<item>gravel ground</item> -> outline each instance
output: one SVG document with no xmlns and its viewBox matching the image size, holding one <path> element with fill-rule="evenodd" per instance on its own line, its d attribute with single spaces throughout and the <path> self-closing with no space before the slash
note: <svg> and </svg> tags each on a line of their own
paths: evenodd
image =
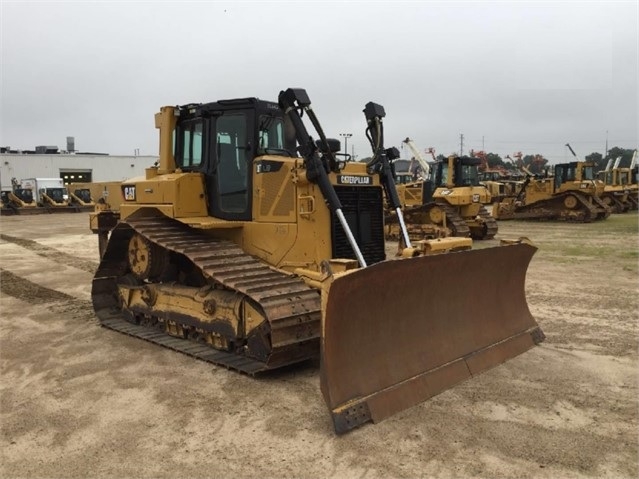
<svg viewBox="0 0 639 479">
<path fill-rule="evenodd" d="M 637 214 L 613 215 L 607 221 L 590 224 L 501 222 L 498 237 L 528 236 L 540 247 L 529 268 L 526 286 L 529 307 L 547 336 L 546 342 L 511 361 L 378 424 L 365 426 L 337 438 L 319 390 L 318 364 L 298 366 L 261 379 L 250 378 L 99 327 L 90 302 L 91 277 L 98 263 L 97 240 L 89 231 L 87 213 L 0 218 L 1 295 L 0 300 L 0 416 L 1 476 L 6 478 L 39 477 L 83 478 L 90 477 L 385 477 L 590 477 L 633 478 L 638 476 L 638 374 L 639 249 Z M 496 246 L 496 239 L 476 246 Z"/>
</svg>

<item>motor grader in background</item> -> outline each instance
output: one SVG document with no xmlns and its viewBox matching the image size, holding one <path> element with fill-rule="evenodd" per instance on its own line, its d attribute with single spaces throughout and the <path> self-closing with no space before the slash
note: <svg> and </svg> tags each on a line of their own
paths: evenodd
<svg viewBox="0 0 639 479">
<path fill-rule="evenodd" d="M 423 157 L 411 138 L 406 138 L 403 142 L 413 151 L 413 158 L 419 162 L 423 180 L 398 186 L 397 188 L 407 227 L 413 239 L 448 236 L 469 237 L 480 240 L 493 238 L 498 231 L 498 224 L 483 205 L 491 202 L 491 196 L 487 189 L 479 183 L 478 172 L 479 159 L 471 157 L 451 155 L 446 160 L 435 162 L 432 167 Z M 392 211 L 386 217 L 387 238 L 394 239 L 399 237 L 398 221 Z"/>
<path fill-rule="evenodd" d="M 326 138 L 304 89 L 290 89 L 280 92 L 277 103 L 248 98 L 161 108 L 154 121 L 160 132 L 160 164 L 146 169 L 145 176 L 122 182 L 123 203 L 114 211 L 100 211 L 90 215 L 91 229 L 100 236 L 101 261 L 92 284 L 92 302 L 103 326 L 251 375 L 320 356 L 320 388 L 330 410 L 336 432 L 342 433 L 369 421 L 376 422 L 432 396 L 457 383 L 521 353 L 543 340 L 543 334 L 527 307 L 524 289 L 526 269 L 537 248 L 524 242 L 483 249 L 435 255 L 421 255 L 418 245 L 407 245 L 400 259 L 385 261 L 383 191 L 396 201 L 387 153 L 381 147 L 373 164 L 338 161 L 339 142 Z M 476 290 L 484 283 L 492 286 L 464 302 L 458 291 Z M 309 134 L 301 115 L 307 115 L 318 135 L 317 143 Z M 381 129 L 381 117 L 373 107 L 371 122 Z M 399 201 L 395 210 L 401 219 Z"/>
<path fill-rule="evenodd" d="M 593 171 L 594 163 L 590 162 L 576 161 L 554 165 L 553 176 L 529 174 L 516 195 L 494 204 L 492 212 L 493 216 L 499 220 L 518 219 L 543 220 L 558 220 L 580 222 L 586 222 L 605 219 L 610 215 L 611 209 L 600 199 L 604 189 L 603 182 L 595 179 Z"/>
</svg>

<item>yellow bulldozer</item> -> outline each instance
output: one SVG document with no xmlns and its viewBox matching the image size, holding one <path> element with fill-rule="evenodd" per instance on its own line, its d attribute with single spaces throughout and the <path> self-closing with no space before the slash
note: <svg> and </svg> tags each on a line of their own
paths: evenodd
<svg viewBox="0 0 639 479">
<path fill-rule="evenodd" d="M 596 179 L 593 172 L 594 162 L 575 161 L 555 165 L 553 175 L 534 175 L 529 172 L 528 176 L 521 186 L 517 194 L 493 205 L 493 216 L 500 220 L 517 219 L 544 220 L 558 220 L 580 222 L 586 222 L 605 219 L 610 215 L 611 210 L 601 199 L 604 189 L 604 185 L 602 181 Z M 572 148 L 567 144 L 573 154 Z"/>
<path fill-rule="evenodd" d="M 445 236 L 468 237 L 480 240 L 493 238 L 498 231 L 498 225 L 484 205 L 491 203 L 491 196 L 486 187 L 480 184 L 478 173 L 479 159 L 474 157 L 451 155 L 445 160 L 435 162 L 432 166 L 425 161 L 419 150 L 409 137 L 402 141 L 412 150 L 414 159 L 419 163 L 421 180 L 411 183 L 397 185 L 397 189 L 403 209 L 406 224 L 412 238 Z M 392 239 L 398 236 L 398 224 L 396 216 L 391 212 L 386 219 L 388 237 Z"/>
<path fill-rule="evenodd" d="M 604 185 L 604 189 L 600 199 L 610 208 L 613 213 L 624 213 L 632 209 L 636 209 L 636 203 L 632 201 L 631 188 L 631 175 L 632 171 L 631 168 L 619 168 L 621 157 L 617 157 L 613 166 L 613 158 L 609 159 L 605 169 L 597 173 L 597 179 L 601 181 Z"/>
<path fill-rule="evenodd" d="M 343 433 L 369 421 L 377 422 L 523 352 L 543 340 L 544 335 L 527 307 L 524 290 L 526 270 L 536 248 L 526 243 L 436 255 L 422 255 L 419 246 L 407 245 L 400 259 L 385 259 L 383 190 L 396 194 L 383 150 L 372 165 L 338 160 L 339 141 L 326 138 L 305 90 L 292 88 L 279 93 L 278 102 L 246 98 L 161 108 L 154 120 L 160 131 L 159 164 L 148 168 L 144 176 L 122 182 L 122 204 L 90 214 L 91 230 L 100 236 L 100 264 L 91 285 L 94 310 L 103 326 L 252 376 L 301 361 L 320 358 L 320 385 L 337 433 Z M 458 292 L 474 290 L 484 283 L 491 287 L 465 299 Z M 303 113 L 311 122 L 319 138 L 315 142 L 306 128 Z M 373 108 L 371 121 L 381 128 L 381 116 Z"/>
</svg>

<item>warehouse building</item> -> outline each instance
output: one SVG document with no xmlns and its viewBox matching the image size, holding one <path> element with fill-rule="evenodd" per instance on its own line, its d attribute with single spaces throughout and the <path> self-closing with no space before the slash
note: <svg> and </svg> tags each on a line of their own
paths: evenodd
<svg viewBox="0 0 639 479">
<path fill-rule="evenodd" d="M 32 150 L 16 150 L 6 147 L 0 148 L 0 183 L 3 191 L 11 190 L 13 177 L 19 182 L 23 179 L 32 178 L 62 178 L 65 184 L 72 183 L 121 181 L 130 178 L 144 175 L 145 169 L 151 166 L 158 160 L 158 156 L 120 155 L 112 155 L 100 153 L 76 152 L 71 148 L 61 152 L 54 146 L 39 146 Z M 72 146 L 72 142 L 67 141 L 67 146 Z"/>
</svg>

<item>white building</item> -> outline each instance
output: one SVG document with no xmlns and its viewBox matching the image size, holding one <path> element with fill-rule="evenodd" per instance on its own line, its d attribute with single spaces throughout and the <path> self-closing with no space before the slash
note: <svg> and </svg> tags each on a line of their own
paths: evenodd
<svg viewBox="0 0 639 479">
<path fill-rule="evenodd" d="M 3 190 L 11 190 L 11 179 L 14 178 L 19 181 L 28 178 L 62 178 L 65 184 L 76 182 L 96 182 L 119 181 L 138 176 L 143 176 L 146 168 L 151 166 L 158 160 L 158 156 L 122 156 L 82 154 L 38 154 L 0 153 L 0 183 Z"/>
</svg>

